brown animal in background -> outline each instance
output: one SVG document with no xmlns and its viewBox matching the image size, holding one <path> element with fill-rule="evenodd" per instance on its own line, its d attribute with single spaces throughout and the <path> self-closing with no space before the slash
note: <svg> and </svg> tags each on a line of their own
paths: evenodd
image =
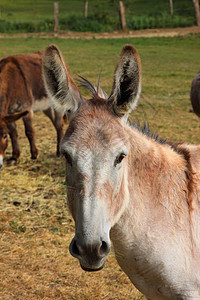
<svg viewBox="0 0 200 300">
<path fill-rule="evenodd" d="M 31 158 L 36 160 L 38 153 L 35 143 L 34 130 L 32 124 L 33 112 L 43 111 L 45 115 L 49 117 L 53 124 L 57 132 L 57 155 L 60 155 L 59 149 L 60 141 L 63 135 L 63 114 L 55 110 L 51 107 L 51 103 L 46 94 L 43 83 L 41 71 L 42 56 L 42 52 L 39 51 L 34 53 L 29 54 L 15 55 L 5 58 L 0 61 L 0 170 L 3 165 L 3 157 L 8 143 L 7 136 L 9 133 L 12 144 L 12 155 L 8 162 L 12 163 L 18 160 L 20 153 L 17 137 L 18 136 L 15 121 L 20 118 L 23 118 L 25 128 L 25 132 L 30 144 Z"/>
<path fill-rule="evenodd" d="M 193 109 L 193 110 L 200 118 L 200 71 L 199 71 L 192 81 L 191 88 L 190 96 L 191 102 Z"/>
<path fill-rule="evenodd" d="M 135 126 L 131 126 L 127 121 L 129 113 L 136 107 L 141 91 L 141 64 L 139 56 L 135 48 L 131 45 L 124 45 L 115 70 L 112 90 L 108 99 L 99 95 L 98 91 L 85 80 L 85 85 L 93 92 L 93 98 L 87 101 L 80 93 L 77 87 L 64 63 L 61 52 L 55 45 L 49 45 L 44 53 L 43 62 L 44 83 L 49 95 L 55 103 L 55 107 L 68 112 L 69 120 L 69 125 L 61 143 L 61 151 L 66 159 L 66 184 L 68 205 L 75 222 L 75 235 L 70 245 L 70 253 L 79 260 L 81 267 L 87 271 L 98 271 L 104 266 L 112 241 L 116 258 L 120 266 L 137 288 L 150 299 L 161 300 L 183 299 L 199 300 L 200 294 L 200 145 L 192 145 L 185 143 L 174 145 L 162 140 Z"/>
</svg>

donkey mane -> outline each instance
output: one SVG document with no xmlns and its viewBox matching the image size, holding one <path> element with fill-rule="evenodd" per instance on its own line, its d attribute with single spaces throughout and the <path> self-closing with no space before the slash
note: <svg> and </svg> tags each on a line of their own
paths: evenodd
<svg viewBox="0 0 200 300">
<path fill-rule="evenodd" d="M 78 86 L 81 87 L 85 88 L 91 92 L 93 96 L 97 96 L 98 94 L 97 90 L 93 84 L 85 78 L 80 75 L 78 75 L 79 78 L 74 79 L 78 82 Z M 99 83 L 100 85 L 100 80 Z"/>
<path fill-rule="evenodd" d="M 129 126 L 132 128 L 136 129 L 141 133 L 157 142 L 160 144 L 169 144 L 167 140 L 162 138 L 156 133 L 151 133 L 150 129 L 149 124 L 148 122 L 144 122 L 144 123 L 142 126 L 140 123 L 136 123 L 129 120 Z"/>
<path fill-rule="evenodd" d="M 78 82 L 78 86 L 81 87 L 85 88 L 91 92 L 93 97 L 97 97 L 99 96 L 99 92 L 100 90 L 102 91 L 105 98 L 106 100 L 108 97 L 108 96 L 106 92 L 102 89 L 101 90 L 100 85 L 101 73 L 100 73 L 97 85 L 97 87 L 94 85 L 89 81 L 85 78 L 80 75 L 78 75 L 79 78 L 74 79 Z"/>
<path fill-rule="evenodd" d="M 188 206 L 192 211 L 194 208 L 192 194 L 193 194 L 195 185 L 196 185 L 195 175 L 195 171 L 193 170 L 191 160 L 191 156 L 189 150 L 185 148 L 183 143 L 173 143 L 169 142 L 168 144 L 172 147 L 171 148 L 179 154 L 183 156 L 186 162 L 186 168 L 185 173 L 187 181 L 187 196 Z"/>
</svg>

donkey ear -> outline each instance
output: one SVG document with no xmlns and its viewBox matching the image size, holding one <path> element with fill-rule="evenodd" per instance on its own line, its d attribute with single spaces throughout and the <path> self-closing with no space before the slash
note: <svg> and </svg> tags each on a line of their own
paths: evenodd
<svg viewBox="0 0 200 300">
<path fill-rule="evenodd" d="M 61 53 L 58 48 L 54 45 L 49 45 L 45 50 L 43 56 L 42 68 L 44 84 L 48 95 L 54 105 L 55 109 L 64 113 L 68 113 L 72 112 L 73 113 L 78 109 L 81 104 L 83 100 L 77 86 L 71 76 L 68 68 L 63 58 Z"/>
<path fill-rule="evenodd" d="M 141 62 L 138 54 L 135 48 L 131 45 L 125 45 L 122 50 L 114 73 L 114 80 L 112 90 L 108 100 L 112 107 L 115 113 L 120 117 L 127 116 L 132 110 L 136 108 L 139 98 L 141 91 Z"/>
<path fill-rule="evenodd" d="M 28 114 L 28 111 L 22 111 L 24 112 L 20 112 L 9 115 L 4 116 L 3 119 L 5 123 L 10 123 L 16 121 L 21 118 Z"/>
</svg>

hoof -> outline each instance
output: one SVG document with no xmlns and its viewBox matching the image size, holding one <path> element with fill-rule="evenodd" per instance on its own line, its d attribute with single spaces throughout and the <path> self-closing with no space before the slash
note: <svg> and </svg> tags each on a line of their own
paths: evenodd
<svg viewBox="0 0 200 300">
<path fill-rule="evenodd" d="M 17 160 L 18 159 L 10 158 L 6 160 L 8 166 L 9 165 L 16 165 L 17 164 Z"/>
<path fill-rule="evenodd" d="M 36 160 L 37 158 L 37 156 L 31 156 L 32 161 L 33 160 Z"/>
</svg>

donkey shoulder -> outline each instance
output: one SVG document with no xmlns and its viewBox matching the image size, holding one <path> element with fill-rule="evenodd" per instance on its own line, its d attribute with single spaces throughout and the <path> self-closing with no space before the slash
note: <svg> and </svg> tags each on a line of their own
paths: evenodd
<svg viewBox="0 0 200 300">
<path fill-rule="evenodd" d="M 185 158 L 190 165 L 193 171 L 194 172 L 199 174 L 200 177 L 200 145 L 195 145 L 186 143 L 182 143 L 182 144 L 177 145 L 177 150 L 181 152 L 185 157 Z"/>
</svg>

